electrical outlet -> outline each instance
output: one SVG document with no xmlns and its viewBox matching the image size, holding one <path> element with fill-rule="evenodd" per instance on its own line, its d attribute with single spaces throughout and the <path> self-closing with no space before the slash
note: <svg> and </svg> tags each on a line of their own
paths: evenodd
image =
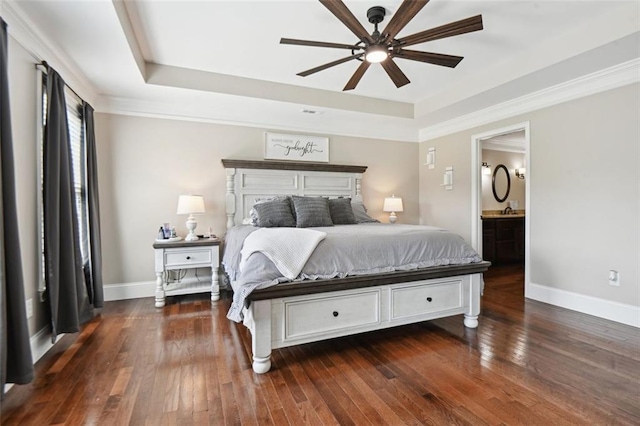
<svg viewBox="0 0 640 426">
<path fill-rule="evenodd" d="M 26 314 L 28 319 L 32 317 L 33 315 L 33 299 L 29 299 L 27 300 L 26 301 Z"/>
<path fill-rule="evenodd" d="M 608 279 L 609 283 L 609 285 L 616 286 L 620 286 L 620 275 L 618 271 L 614 270 L 610 270 L 609 273 Z"/>
</svg>

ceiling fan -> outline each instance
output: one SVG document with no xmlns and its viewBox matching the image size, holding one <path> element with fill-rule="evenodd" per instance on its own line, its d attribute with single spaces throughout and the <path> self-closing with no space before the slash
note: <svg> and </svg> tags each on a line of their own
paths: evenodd
<svg viewBox="0 0 640 426">
<path fill-rule="evenodd" d="M 322 4 L 358 37 L 359 41 L 355 44 L 348 44 L 281 38 L 280 43 L 284 44 L 344 49 L 351 50 L 351 55 L 310 69 L 296 74 L 304 77 L 351 60 L 361 60 L 362 62 L 345 86 L 343 91 L 354 89 L 372 63 L 380 63 L 393 82 L 399 88 L 411 82 L 392 59 L 398 58 L 428 63 L 455 68 L 464 57 L 405 49 L 406 47 L 426 42 L 476 31 L 483 29 L 482 16 L 480 15 L 457 21 L 397 39 L 395 37 L 420 10 L 427 4 L 429 0 L 404 0 L 383 31 L 379 33 L 378 24 L 384 20 L 385 8 L 378 6 L 372 7 L 367 12 L 367 19 L 376 27 L 370 35 L 341 0 L 319 0 Z"/>
</svg>

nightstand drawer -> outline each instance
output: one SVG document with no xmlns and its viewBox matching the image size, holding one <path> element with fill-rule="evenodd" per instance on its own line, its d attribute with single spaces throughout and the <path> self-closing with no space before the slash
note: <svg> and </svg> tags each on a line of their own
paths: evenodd
<svg viewBox="0 0 640 426">
<path fill-rule="evenodd" d="M 435 312 L 444 311 L 462 307 L 462 281 L 450 281 L 439 284 L 420 284 L 392 289 L 391 297 L 391 316 L 392 320 L 399 320 L 404 318 L 423 315 L 427 315 Z"/>
<path fill-rule="evenodd" d="M 187 266 L 195 264 L 211 264 L 212 260 L 211 256 L 212 252 L 211 250 L 196 250 L 191 249 L 187 250 L 174 250 L 165 253 L 165 266 L 168 268 L 178 266 Z"/>
</svg>

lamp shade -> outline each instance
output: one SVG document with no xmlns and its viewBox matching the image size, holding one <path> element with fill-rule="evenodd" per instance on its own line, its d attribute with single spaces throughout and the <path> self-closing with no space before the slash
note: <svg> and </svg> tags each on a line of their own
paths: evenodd
<svg viewBox="0 0 640 426">
<path fill-rule="evenodd" d="M 402 198 L 391 196 L 393 197 L 389 197 L 385 198 L 383 206 L 383 211 L 386 212 L 403 212 L 403 205 Z"/>
<path fill-rule="evenodd" d="M 179 197 L 177 209 L 177 214 L 192 214 L 205 213 L 204 201 L 203 196 L 199 195 L 180 195 Z"/>
</svg>

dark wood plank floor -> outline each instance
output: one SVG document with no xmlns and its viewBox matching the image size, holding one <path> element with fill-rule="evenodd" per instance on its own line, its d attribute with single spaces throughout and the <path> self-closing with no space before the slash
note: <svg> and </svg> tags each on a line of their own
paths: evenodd
<svg viewBox="0 0 640 426">
<path fill-rule="evenodd" d="M 152 298 L 107 303 L 101 315 L 84 327 L 83 332 L 62 338 L 36 366 L 36 380 L 30 385 L 12 387 L 3 402 L 1 420 L 2 425 L 83 425 L 300 424 L 473 424 L 589 425 L 600 424 L 640 424 L 640 333 L 637 329 L 544 304 L 523 299 L 522 271 L 511 266 L 488 270 L 479 329 L 464 329 L 461 316 L 274 351 L 272 371 L 265 375 L 254 375 L 250 363 L 250 337 L 244 328 L 224 318 L 229 304 L 229 295 L 213 305 L 203 296 L 172 298 L 164 309 L 155 310 Z"/>
</svg>

